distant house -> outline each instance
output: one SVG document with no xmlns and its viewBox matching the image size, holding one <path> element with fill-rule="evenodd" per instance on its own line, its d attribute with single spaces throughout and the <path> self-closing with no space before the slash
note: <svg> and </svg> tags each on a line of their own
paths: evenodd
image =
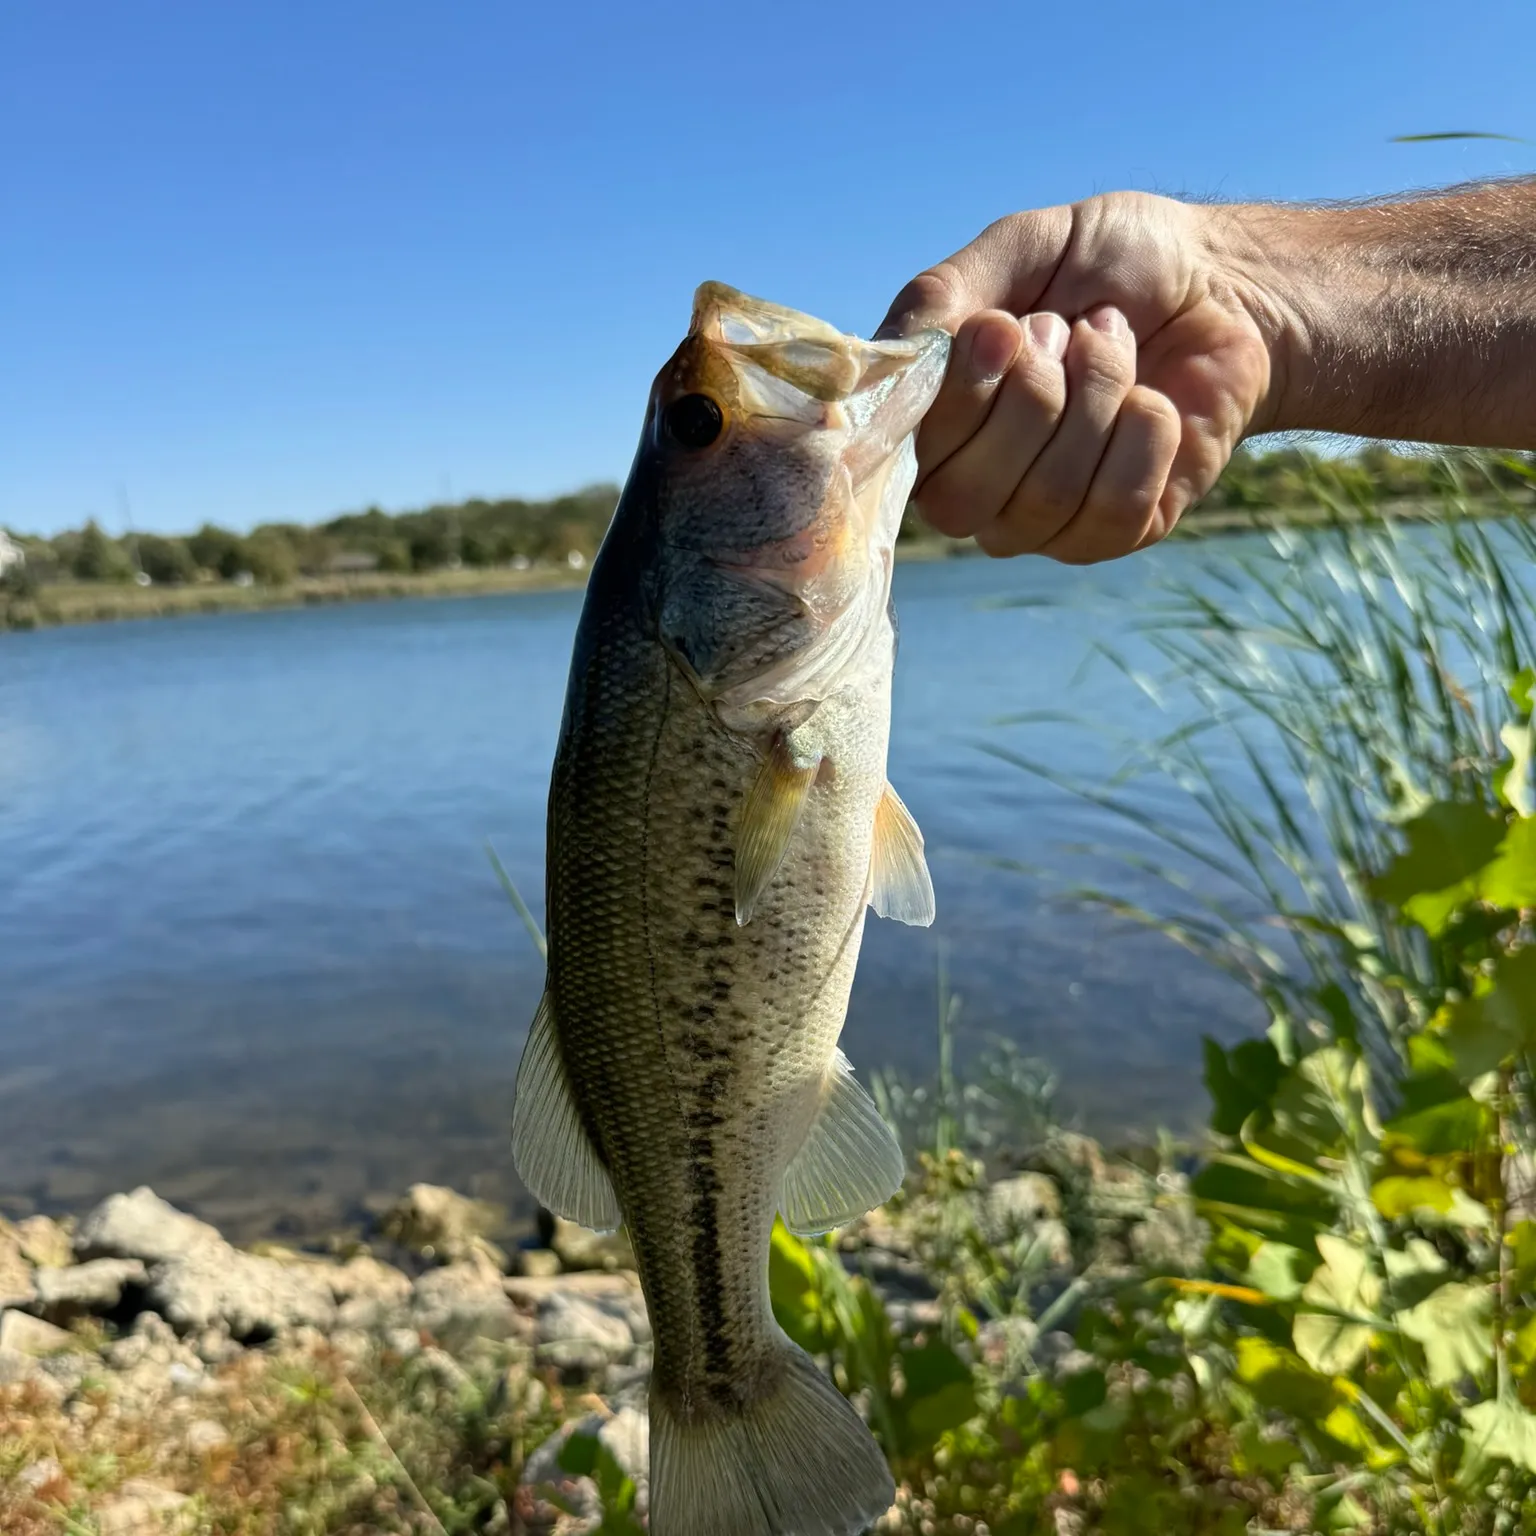
<svg viewBox="0 0 1536 1536">
<path fill-rule="evenodd" d="M 359 574 L 377 570 L 380 558 L 375 554 L 360 552 L 341 552 L 334 555 L 327 561 L 326 570 L 332 574 Z"/>
<path fill-rule="evenodd" d="M 4 530 L 0 528 L 0 576 L 10 569 L 25 564 L 25 553 L 17 543 Z"/>
</svg>

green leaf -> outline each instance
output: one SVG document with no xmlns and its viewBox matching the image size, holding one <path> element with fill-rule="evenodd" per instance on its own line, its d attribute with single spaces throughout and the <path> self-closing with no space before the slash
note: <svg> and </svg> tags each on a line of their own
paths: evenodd
<svg viewBox="0 0 1536 1536">
<path fill-rule="evenodd" d="M 1267 1108 L 1284 1072 L 1278 1052 L 1268 1040 L 1246 1040 L 1228 1051 L 1212 1038 L 1204 1037 L 1203 1044 L 1206 1085 L 1213 1101 L 1212 1128 L 1220 1135 L 1236 1136 L 1253 1111 Z"/>
<path fill-rule="evenodd" d="M 1510 683 L 1508 693 L 1510 699 L 1523 720 L 1528 719 L 1532 715 L 1533 699 L 1533 690 L 1536 690 L 1536 668 L 1526 667 L 1520 671 Z"/>
<path fill-rule="evenodd" d="M 977 1415 L 978 1407 L 974 1386 L 970 1380 L 954 1383 L 908 1406 L 906 1412 L 909 1435 L 930 1448 L 945 1434 L 960 1427 Z M 915 1448 L 909 1443 L 905 1449 Z"/>
<path fill-rule="evenodd" d="M 1511 1290 L 1516 1293 L 1530 1289 L 1536 1280 L 1536 1220 L 1520 1220 L 1506 1235 L 1505 1242 L 1513 1251 L 1513 1270 L 1511 1278 Z"/>
<path fill-rule="evenodd" d="M 1530 1472 L 1536 1472 L 1536 1416 L 1527 1411 L 1514 1397 L 1510 1396 L 1477 1404 L 1464 1410 L 1463 1417 L 1467 1430 L 1462 1471 L 1463 1478 L 1482 1461 L 1491 1458 L 1505 1461 Z"/>
<path fill-rule="evenodd" d="M 1293 1325 L 1293 1338 L 1298 1355 L 1314 1369 L 1329 1376 L 1343 1374 L 1353 1369 L 1367 1352 L 1375 1324 L 1375 1310 L 1381 1294 L 1381 1281 L 1370 1269 L 1365 1252 L 1332 1234 L 1320 1234 L 1315 1241 L 1324 1262 L 1307 1283 L 1300 1298 L 1305 1306 L 1316 1310 L 1299 1312 Z"/>
<path fill-rule="evenodd" d="M 1442 1179 L 1430 1176 L 1401 1176 L 1393 1175 L 1378 1181 L 1371 1189 L 1372 1200 L 1379 1212 L 1390 1220 L 1402 1218 L 1420 1210 L 1447 1212 L 1454 1206 L 1454 1191 Z"/>
<path fill-rule="evenodd" d="M 1066 1378 L 1061 1387 L 1066 1412 L 1073 1417 L 1079 1417 L 1097 1407 L 1105 1401 L 1107 1394 L 1107 1379 L 1104 1372 L 1098 1369 L 1087 1369 Z"/>
<path fill-rule="evenodd" d="M 899 1352 L 908 1398 L 927 1396 L 957 1382 L 972 1382 L 971 1368 L 944 1342 L 936 1340 L 919 1346 L 907 1346 Z"/>
<path fill-rule="evenodd" d="M 1442 1284 L 1449 1266 L 1432 1244 L 1422 1238 L 1410 1238 L 1402 1250 L 1386 1250 L 1382 1256 L 1394 1308 L 1401 1310 L 1416 1305 Z"/>
<path fill-rule="evenodd" d="M 1511 824 L 1493 860 L 1481 871 L 1476 881 L 1477 892 L 1483 900 L 1497 907 L 1515 909 L 1536 905 L 1536 820 L 1528 819 L 1529 813 L 1522 810 L 1522 818 Z"/>
<path fill-rule="evenodd" d="M 1265 1236 L 1301 1247 L 1309 1246 L 1318 1227 L 1330 1226 L 1337 1217 L 1337 1205 L 1318 1187 L 1275 1175 L 1246 1157 L 1213 1157 L 1192 1181 L 1192 1193 L 1208 1215 L 1224 1217 Z"/>
<path fill-rule="evenodd" d="M 1507 723 L 1500 728 L 1500 739 L 1510 754 L 1510 761 L 1494 772 L 1494 787 L 1501 800 L 1522 817 L 1532 816 L 1531 774 L 1533 754 L 1533 730 L 1529 721 L 1521 724 Z"/>
<path fill-rule="evenodd" d="M 1465 1082 L 1497 1069 L 1504 1060 L 1536 1044 L 1536 948 L 1526 948 L 1500 961 L 1488 986 L 1479 995 L 1448 1005 L 1443 1011 L 1444 1022 L 1439 1032 L 1441 1042 L 1450 1052 L 1457 1072 Z"/>
<path fill-rule="evenodd" d="M 1254 1253 L 1247 1268 L 1246 1277 L 1250 1286 L 1279 1301 L 1290 1301 L 1299 1297 L 1308 1279 L 1318 1265 L 1315 1256 L 1299 1248 L 1265 1240 Z"/>
<path fill-rule="evenodd" d="M 1430 1382 L 1437 1386 L 1449 1386 L 1468 1376 L 1476 1377 L 1492 1362 L 1492 1299 L 1487 1286 L 1453 1281 L 1439 1287 L 1415 1307 L 1398 1314 L 1396 1321 L 1401 1333 L 1423 1346 Z"/>
<path fill-rule="evenodd" d="M 1406 847 L 1383 873 L 1367 883 L 1374 897 L 1398 908 L 1409 918 L 1433 934 L 1440 931 L 1453 913 L 1472 894 L 1468 882 L 1491 860 L 1506 830 L 1505 819 L 1476 805 L 1459 802 L 1437 802 L 1405 825 Z"/>
<path fill-rule="evenodd" d="M 587 1433 L 574 1433 L 568 1436 L 557 1457 L 559 1468 L 569 1474 L 575 1476 L 590 1476 L 596 1466 L 601 1443 L 595 1435 Z"/>
<path fill-rule="evenodd" d="M 797 1345 L 813 1354 L 822 1353 L 827 1345 L 819 1310 L 817 1272 L 813 1257 L 807 1246 L 776 1221 L 772 1232 L 769 1265 L 769 1284 L 772 1309 L 779 1324 Z"/>
<path fill-rule="evenodd" d="M 1388 142 L 1401 143 L 1418 143 L 1460 140 L 1495 140 L 1507 142 L 1523 143 L 1528 141 L 1516 136 L 1493 132 L 1467 131 L 1449 131 L 1393 136 Z"/>
<path fill-rule="evenodd" d="M 1316 1422 L 1322 1419 L 1342 1400 L 1335 1382 L 1313 1370 L 1288 1349 L 1259 1336 L 1242 1336 L 1237 1339 L 1235 1349 L 1237 1379 L 1247 1385 L 1260 1404 Z"/>
<path fill-rule="evenodd" d="M 1383 1125 L 1383 1149 L 1402 1144 L 1427 1157 L 1475 1151 L 1492 1129 L 1492 1114 L 1486 1106 L 1471 1098 L 1455 1074 L 1444 1070 L 1427 1072 L 1408 1078 L 1403 1085 L 1400 1110 Z"/>
</svg>

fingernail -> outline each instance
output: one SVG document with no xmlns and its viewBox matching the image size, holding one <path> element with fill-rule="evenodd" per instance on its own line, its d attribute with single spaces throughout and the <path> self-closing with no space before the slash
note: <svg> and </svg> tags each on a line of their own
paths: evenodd
<svg viewBox="0 0 1536 1536">
<path fill-rule="evenodd" d="M 1058 361 L 1064 357 L 1070 337 L 1070 329 L 1062 317 L 1053 313 L 1041 312 L 1030 316 L 1027 323 L 1029 332 L 1034 345 Z"/>
<path fill-rule="evenodd" d="M 966 367 L 968 375 L 976 382 L 985 385 L 994 384 L 1007 372 L 1018 352 L 1019 340 L 1018 334 L 1009 323 L 998 322 L 980 324 L 970 337 Z"/>
<path fill-rule="evenodd" d="M 1124 314 L 1112 305 L 1105 305 L 1097 308 L 1089 313 L 1086 318 L 1091 326 L 1102 333 L 1122 340 L 1130 335 L 1130 327 Z"/>
</svg>

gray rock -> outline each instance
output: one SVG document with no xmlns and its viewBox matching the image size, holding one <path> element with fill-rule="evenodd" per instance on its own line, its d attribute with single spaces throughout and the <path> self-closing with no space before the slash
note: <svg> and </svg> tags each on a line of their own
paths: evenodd
<svg viewBox="0 0 1536 1536">
<path fill-rule="evenodd" d="M 503 1222 L 502 1213 L 489 1204 L 464 1197 L 449 1188 L 422 1183 L 412 1186 L 404 1198 L 385 1214 L 380 1227 L 386 1236 L 424 1257 L 451 1264 L 483 1258 L 501 1269 L 506 1269 L 506 1255 L 490 1241 L 488 1234 L 499 1229 Z"/>
<path fill-rule="evenodd" d="M 385 1343 L 390 1350 L 402 1358 L 409 1358 L 420 1352 L 422 1346 L 419 1329 L 405 1327 L 389 1330 L 385 1337 Z"/>
<path fill-rule="evenodd" d="M 82 1220 L 73 1245 L 78 1256 L 87 1259 L 101 1257 L 135 1258 L 151 1264 L 175 1260 L 198 1252 L 229 1247 L 216 1229 L 164 1202 L 144 1185 L 130 1193 L 111 1196 Z"/>
<path fill-rule="evenodd" d="M 557 1293 L 599 1299 L 622 1298 L 643 1306 L 638 1279 L 633 1273 L 612 1273 L 593 1271 L 549 1276 L 519 1276 L 506 1278 L 502 1283 L 506 1294 L 520 1306 L 534 1311 L 546 1297 Z"/>
<path fill-rule="evenodd" d="M 986 1192 L 983 1204 L 983 1222 L 990 1236 L 994 1231 L 1005 1238 L 1048 1219 L 1060 1217 L 1062 1210 L 1061 1193 L 1054 1180 L 1044 1173 L 1022 1173 L 995 1183 Z"/>
<path fill-rule="evenodd" d="M 116 1497 L 97 1512 L 95 1525 L 100 1536 L 163 1536 L 188 1529 L 195 1512 L 187 1496 L 144 1479 L 131 1479 L 123 1484 Z"/>
<path fill-rule="evenodd" d="M 411 1315 L 417 1326 L 439 1336 L 449 1333 L 467 1333 L 486 1337 L 509 1338 L 520 1332 L 520 1316 L 503 1289 L 501 1275 L 484 1260 L 451 1264 L 425 1273 L 416 1281 L 411 1300 Z"/>
<path fill-rule="evenodd" d="M 543 1382 L 521 1363 L 508 1366 L 499 1373 L 489 1397 L 490 1411 L 494 1416 L 512 1412 L 532 1417 L 542 1412 L 548 1404 L 548 1392 Z"/>
<path fill-rule="evenodd" d="M 369 1255 L 362 1254 L 352 1257 L 343 1265 L 327 1267 L 327 1276 L 336 1302 L 340 1304 L 356 1300 L 371 1300 L 384 1303 L 404 1301 L 412 1292 L 412 1280 L 400 1270 Z"/>
<path fill-rule="evenodd" d="M 0 1386 L 27 1384 L 34 1390 L 40 1392 L 58 1405 L 62 1405 L 69 1395 L 70 1388 L 47 1369 L 48 1362 L 11 1349 L 0 1347 Z"/>
<path fill-rule="evenodd" d="M 8 1310 L 0 1315 L 0 1351 L 12 1351 L 38 1360 L 61 1350 L 78 1350 L 81 1342 L 68 1332 L 44 1320 L 13 1310 Z"/>
<path fill-rule="evenodd" d="M 33 1215 L 17 1223 L 13 1231 L 23 1254 L 34 1266 L 59 1268 L 69 1265 L 74 1260 L 71 1235 L 62 1224 L 45 1215 Z"/>
<path fill-rule="evenodd" d="M 1209 1227 L 1195 1212 L 1191 1203 L 1186 1199 L 1161 1202 L 1148 1217 L 1129 1231 L 1130 1252 L 1144 1268 L 1163 1274 L 1192 1274 L 1202 1268 L 1209 1235 Z"/>
<path fill-rule="evenodd" d="M 20 1242 L 13 1229 L 0 1221 L 0 1308 L 10 1305 L 26 1305 L 34 1298 L 33 1267 L 22 1251 Z"/>
<path fill-rule="evenodd" d="M 644 1514 L 648 1502 L 649 1416 L 635 1407 L 625 1407 L 610 1416 L 592 1415 L 563 1427 L 536 1449 L 526 1463 L 520 1483 L 543 1507 L 537 1514 L 555 1513 L 546 1501 L 550 1492 L 558 1496 L 571 1512 L 555 1529 L 571 1536 L 596 1530 L 602 1518 L 601 1501 L 595 1481 L 586 1477 L 574 1477 L 560 1469 L 559 1458 L 568 1440 L 577 1434 L 593 1436 L 609 1451 L 617 1465 L 636 1485 L 636 1513 Z"/>
<path fill-rule="evenodd" d="M 104 1357 L 111 1368 L 121 1372 L 129 1371 L 146 1359 L 151 1342 L 141 1334 L 130 1334 L 112 1342 L 105 1350 Z"/>
<path fill-rule="evenodd" d="M 523 1249 L 515 1254 L 515 1265 L 517 1276 L 529 1278 L 551 1278 L 559 1275 L 563 1270 L 559 1255 L 553 1249 Z"/>
<path fill-rule="evenodd" d="M 63 1268 L 45 1267 L 36 1270 L 34 1276 L 35 1295 L 31 1310 L 50 1321 L 61 1323 L 83 1315 L 108 1313 L 120 1304 L 125 1286 L 144 1286 L 147 1281 L 147 1272 L 142 1261 L 137 1259 L 99 1259 Z"/>
<path fill-rule="evenodd" d="M 335 1322 L 335 1305 L 329 1281 L 311 1269 L 238 1252 L 220 1240 L 218 1246 L 196 1246 L 179 1257 L 157 1265 L 149 1274 L 149 1304 L 181 1332 L 199 1332 L 222 1324 L 236 1340 L 274 1335 L 305 1324 L 325 1328 Z"/>
<path fill-rule="evenodd" d="M 549 1245 L 559 1259 L 564 1270 L 574 1272 L 590 1270 L 633 1270 L 635 1266 L 633 1250 L 624 1232 L 602 1233 L 594 1232 L 564 1218 L 555 1217 Z"/>
<path fill-rule="evenodd" d="M 473 1380 L 467 1371 L 448 1352 L 436 1347 L 422 1349 L 418 1357 L 420 1367 L 436 1379 L 441 1386 L 453 1393 L 466 1394 L 474 1390 Z"/>
<path fill-rule="evenodd" d="M 616 1355 L 628 1353 L 637 1341 L 624 1302 L 603 1298 L 592 1298 L 556 1291 L 545 1297 L 538 1309 L 536 1324 L 538 1341 L 542 1344 L 568 1340 L 578 1340 L 595 1345 L 606 1352 Z"/>
<path fill-rule="evenodd" d="M 228 1431 L 218 1422 L 208 1419 L 197 1419 L 188 1425 L 184 1435 L 184 1444 L 193 1455 L 208 1455 L 221 1449 L 230 1443 L 231 1437 Z"/>
<path fill-rule="evenodd" d="M 581 1380 L 598 1377 L 608 1366 L 612 1358 L 611 1352 L 592 1340 L 573 1338 L 538 1343 L 534 1356 L 540 1367 L 557 1370 L 569 1385 Z"/>
<path fill-rule="evenodd" d="M 17 1475 L 16 1481 L 32 1493 L 58 1479 L 62 1479 L 64 1475 L 62 1467 L 56 1459 L 48 1457 L 28 1464 Z"/>
</svg>

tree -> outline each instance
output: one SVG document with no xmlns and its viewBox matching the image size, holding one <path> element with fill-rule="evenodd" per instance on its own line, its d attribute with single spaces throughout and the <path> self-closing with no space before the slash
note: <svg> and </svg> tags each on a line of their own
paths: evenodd
<svg viewBox="0 0 1536 1536">
<path fill-rule="evenodd" d="M 102 531 L 95 519 L 90 519 L 81 532 L 72 562 L 72 572 L 77 579 L 83 581 L 128 581 L 132 574 L 132 567 L 123 549 Z"/>
<path fill-rule="evenodd" d="M 197 568 L 196 563 L 184 540 L 144 533 L 137 538 L 137 550 L 140 567 L 155 584 L 180 584 L 195 580 Z"/>
</svg>

